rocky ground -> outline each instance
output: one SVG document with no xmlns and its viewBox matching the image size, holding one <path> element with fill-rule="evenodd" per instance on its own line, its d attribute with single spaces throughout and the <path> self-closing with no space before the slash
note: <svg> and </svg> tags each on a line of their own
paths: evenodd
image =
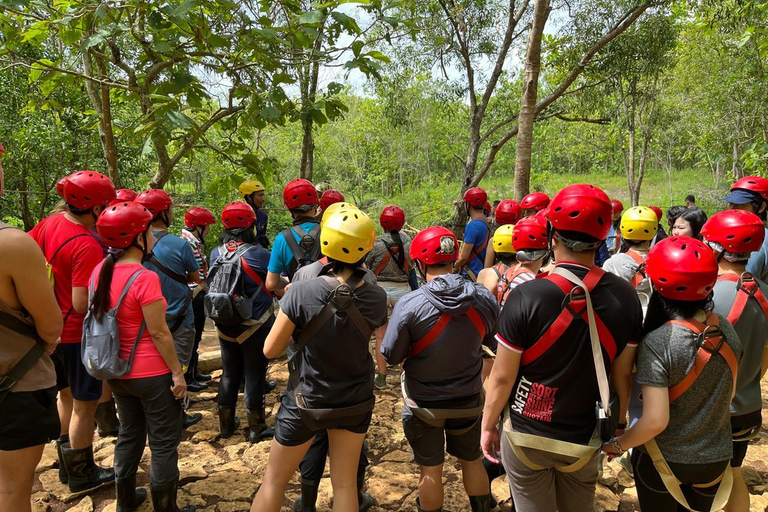
<svg viewBox="0 0 768 512">
<path fill-rule="evenodd" d="M 215 369 L 212 385 L 208 391 L 192 394 L 192 411 L 203 413 L 203 421 L 185 431 L 180 447 L 181 487 L 179 493 L 179 503 L 196 505 L 198 512 L 239 512 L 249 510 L 251 501 L 261 481 L 268 458 L 269 442 L 250 445 L 240 433 L 227 440 L 218 438 L 218 421 L 216 413 L 216 390 L 221 371 Z M 377 391 L 377 403 L 368 437 L 372 465 L 369 469 L 368 490 L 377 502 L 371 512 L 416 510 L 418 472 L 403 434 L 400 420 L 401 400 L 396 372 L 391 370 L 389 377 L 390 387 L 382 392 Z M 115 512 L 114 487 L 108 486 L 86 495 L 71 495 L 67 487 L 59 483 L 55 467 L 56 457 L 55 447 L 52 443 L 46 448 L 36 476 L 33 498 L 34 512 Z M 639 511 L 633 479 L 614 461 L 606 466 L 598 487 L 596 511 Z M 747 455 L 744 470 L 752 496 L 752 511 L 767 512 L 768 506 L 768 437 L 754 443 Z M 458 462 L 449 457 L 445 467 L 445 512 L 469 512 L 469 506 L 462 487 Z M 285 389 L 288 373 L 284 359 L 270 365 L 269 377 L 279 382 L 278 390 L 267 397 L 268 423 L 273 424 L 280 392 Z M 217 366 L 217 341 L 213 332 L 208 330 L 204 340 L 202 361 L 209 371 Z M 97 461 L 106 466 L 112 464 L 115 439 L 100 439 L 96 436 L 94 445 Z M 500 511 L 507 512 L 511 510 L 509 491 L 505 479 L 497 479 L 493 484 L 493 492 L 500 503 Z M 320 512 L 330 512 L 331 490 L 327 466 L 317 506 Z M 292 503 L 299 492 L 298 473 L 288 487 L 282 512 L 290 512 Z M 138 484 L 148 488 L 150 451 L 146 448 L 139 471 Z M 152 512 L 149 501 L 140 508 L 138 512 Z M 245 412 L 241 399 L 238 415 L 244 420 Z M 764 387 L 762 395 L 768 399 L 768 387 Z"/>
</svg>

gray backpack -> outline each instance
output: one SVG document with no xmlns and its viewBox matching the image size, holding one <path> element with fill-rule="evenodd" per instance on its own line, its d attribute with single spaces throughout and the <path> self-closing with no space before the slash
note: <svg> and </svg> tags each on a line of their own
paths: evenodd
<svg viewBox="0 0 768 512">
<path fill-rule="evenodd" d="M 144 270 L 138 270 L 131 277 L 126 284 L 115 306 L 104 314 L 101 321 L 97 321 L 93 314 L 93 308 L 92 303 L 94 291 L 94 278 L 91 279 L 89 296 L 91 305 L 83 323 L 83 331 L 81 347 L 81 359 L 87 371 L 91 376 L 100 380 L 116 379 L 124 376 L 130 372 L 131 367 L 136 348 L 145 331 L 146 323 L 142 321 L 138 334 L 135 340 L 128 360 L 120 359 L 120 342 L 117 318 L 117 312 L 130 287 L 136 279 Z"/>
</svg>

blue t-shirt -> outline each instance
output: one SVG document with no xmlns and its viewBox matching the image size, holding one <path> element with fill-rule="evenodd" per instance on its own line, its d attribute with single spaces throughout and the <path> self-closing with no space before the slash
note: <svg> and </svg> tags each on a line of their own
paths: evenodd
<svg viewBox="0 0 768 512">
<path fill-rule="evenodd" d="M 261 278 L 263 283 L 266 279 L 266 273 L 270 260 L 270 252 L 258 245 L 253 245 L 244 253 L 243 258 L 251 269 Z M 264 291 L 260 291 L 256 296 L 253 303 L 251 319 L 259 319 L 273 303 L 272 296 Z M 250 296 L 256 293 L 259 286 L 247 273 L 243 272 L 243 284 L 246 295 Z M 211 269 L 220 255 L 221 247 L 215 247 L 210 254 Z"/>
<path fill-rule="evenodd" d="M 482 271 L 485 265 L 485 257 L 490 234 L 486 222 L 478 218 L 469 222 L 466 227 L 464 233 L 464 243 L 472 244 L 473 248 L 467 265 L 476 276 Z"/>
<path fill-rule="evenodd" d="M 263 247 L 268 249 L 270 244 L 267 236 L 267 232 L 268 216 L 267 212 L 262 209 L 256 209 L 255 212 L 256 219 L 255 226 L 255 231 L 257 240 L 259 244 Z"/>
<path fill-rule="evenodd" d="M 759 251 L 753 252 L 748 262 L 746 269 L 749 272 L 755 277 L 764 281 L 768 280 L 768 229 L 766 229 L 766 238 L 762 246 Z"/>
<path fill-rule="evenodd" d="M 287 243 L 282 232 L 277 235 L 274 243 L 268 269 L 271 272 L 277 274 L 287 274 L 291 264 L 294 259 L 293 253 Z M 298 225 L 308 234 L 314 227 L 319 224 L 315 221 L 308 221 Z M 298 233 L 293 229 L 293 235 L 298 244 L 301 239 Z M 309 257 L 309 253 L 305 253 L 305 257 Z"/>
<path fill-rule="evenodd" d="M 152 252 L 159 262 L 173 272 L 182 276 L 200 270 L 189 243 L 178 236 L 168 233 L 155 243 Z M 158 274 L 161 284 L 162 293 L 167 302 L 166 316 L 179 315 L 182 311 L 188 297 L 189 287 L 168 276 L 150 262 L 145 262 L 144 267 Z M 194 320 L 193 308 L 189 306 L 181 326 L 193 324 Z M 153 235 L 157 238 L 164 231 L 153 231 Z"/>
</svg>

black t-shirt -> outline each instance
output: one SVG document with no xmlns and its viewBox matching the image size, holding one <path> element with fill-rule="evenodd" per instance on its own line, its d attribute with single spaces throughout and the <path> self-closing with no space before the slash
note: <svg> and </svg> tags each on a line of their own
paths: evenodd
<svg viewBox="0 0 768 512">
<path fill-rule="evenodd" d="M 373 364 L 369 349 L 369 340 L 364 340 L 352 321 L 345 314 L 337 313 L 308 342 L 299 356 L 301 360 L 302 391 L 310 408 L 339 408 L 352 406 L 369 400 L 373 393 Z M 293 283 L 280 302 L 281 309 L 297 327 L 293 337 L 297 339 L 310 320 L 320 313 L 333 289 L 325 279 L 317 277 Z M 380 327 L 387 322 L 386 291 L 366 279 L 363 285 L 355 290 L 355 305 L 372 328 Z M 293 403 L 292 388 L 285 396 Z"/>
<path fill-rule="evenodd" d="M 521 365 L 509 401 L 513 428 L 518 431 L 580 444 L 588 443 L 596 425 L 596 402 L 600 399 L 588 328 L 586 319 L 575 319 L 554 344 L 534 361 Z M 546 279 L 537 279 L 524 283 L 512 290 L 499 319 L 497 339 L 501 351 L 507 349 L 522 353 L 531 348 L 545 333 L 560 314 L 565 295 L 557 285 Z M 606 273 L 592 291 L 591 296 L 596 316 L 603 322 L 612 335 L 616 346 L 615 357 L 619 355 L 627 345 L 636 345 L 642 334 L 642 311 L 638 297 L 631 285 L 613 274 Z M 562 265 L 583 280 L 589 270 L 582 265 L 566 264 Z M 607 372 L 610 376 L 611 362 L 608 353 L 603 346 L 603 355 Z"/>
</svg>

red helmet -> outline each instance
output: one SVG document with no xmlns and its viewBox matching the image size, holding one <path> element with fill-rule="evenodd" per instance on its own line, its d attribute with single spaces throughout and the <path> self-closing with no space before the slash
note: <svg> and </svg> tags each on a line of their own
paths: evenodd
<svg viewBox="0 0 768 512">
<path fill-rule="evenodd" d="M 542 192 L 536 192 L 528 194 L 524 197 L 521 203 L 521 207 L 526 210 L 531 209 L 538 211 L 545 209 L 550 203 L 550 199 L 548 195 Z"/>
<path fill-rule="evenodd" d="M 254 211 L 251 206 L 243 202 L 232 202 L 225 206 L 222 212 L 222 222 L 225 229 L 248 227 L 252 226 L 255 222 L 256 218 Z"/>
<path fill-rule="evenodd" d="M 650 209 L 655 213 L 657 218 L 660 223 L 663 218 L 663 212 L 661 208 L 657 206 L 649 206 L 649 210 Z"/>
<path fill-rule="evenodd" d="M 64 186 L 68 178 L 69 177 L 65 176 L 58 180 L 56 184 L 56 194 L 63 198 L 64 196 Z"/>
<path fill-rule="evenodd" d="M 303 179 L 296 179 L 289 182 L 285 187 L 283 193 L 283 197 L 284 203 L 288 209 L 295 209 L 305 205 L 317 205 L 319 201 L 316 189 L 310 181 Z"/>
<path fill-rule="evenodd" d="M 410 247 L 410 258 L 414 261 L 420 261 L 427 265 L 433 265 L 448 262 L 457 261 L 458 257 L 458 242 L 453 232 L 446 228 L 438 226 L 434 226 L 426 229 L 417 234 L 413 240 Z"/>
<path fill-rule="evenodd" d="M 343 195 L 339 190 L 329 189 L 322 194 L 320 201 L 320 206 L 323 211 L 332 204 L 346 201 Z"/>
<path fill-rule="evenodd" d="M 549 205 L 546 216 L 556 231 L 572 231 L 587 234 L 599 240 L 605 240 L 611 227 L 612 207 L 610 200 L 605 192 L 596 186 L 585 184 L 569 185 L 558 192 Z"/>
<path fill-rule="evenodd" d="M 744 189 L 759 193 L 764 199 L 768 201 L 768 179 L 757 176 L 747 176 L 736 181 L 732 186 L 730 190 L 739 189 Z"/>
<path fill-rule="evenodd" d="M 116 198 L 111 202 L 114 204 L 121 202 L 135 201 L 138 194 L 134 191 L 130 189 L 118 189 L 116 192 Z"/>
<path fill-rule="evenodd" d="M 755 252 L 761 249 L 765 236 L 765 228 L 761 219 L 754 213 L 742 210 L 728 210 L 717 213 L 708 219 L 701 229 L 701 235 L 707 241 L 716 243 L 722 246 L 724 250 L 733 253 Z"/>
<path fill-rule="evenodd" d="M 614 214 L 618 213 L 623 212 L 624 208 L 623 204 L 620 200 L 616 199 L 612 199 L 611 202 L 612 206 L 612 210 Z"/>
<path fill-rule="evenodd" d="M 205 226 L 215 224 L 215 218 L 212 212 L 205 208 L 199 207 L 192 207 L 185 213 L 185 226 L 189 228 L 194 228 L 200 226 Z"/>
<path fill-rule="evenodd" d="M 161 189 L 150 189 L 139 193 L 135 201 L 148 209 L 155 219 L 160 213 L 169 209 L 173 202 L 168 193 Z"/>
<path fill-rule="evenodd" d="M 136 202 L 129 201 L 111 205 L 104 210 L 97 220 L 96 229 L 103 242 L 110 247 L 124 249 L 130 247 L 138 235 L 146 231 L 152 221 L 153 217 L 147 208 Z"/>
<path fill-rule="evenodd" d="M 63 185 L 63 198 L 67 204 L 78 210 L 87 210 L 95 206 L 106 206 L 114 199 L 116 194 L 114 185 L 110 178 L 98 172 L 87 170 L 82 170 L 74 173 L 67 177 Z"/>
<path fill-rule="evenodd" d="M 400 207 L 393 205 L 384 208 L 380 216 L 380 224 L 383 229 L 387 231 L 399 231 L 405 225 L 405 216 L 404 212 Z"/>
<path fill-rule="evenodd" d="M 548 248 L 548 243 L 547 224 L 544 218 L 536 216 L 530 216 L 519 221 L 515 226 L 513 240 L 513 244 L 515 251 L 532 250 L 542 250 Z"/>
<path fill-rule="evenodd" d="M 490 215 L 492 210 L 492 207 L 489 201 L 486 201 L 483 207 L 483 210 L 486 216 Z"/>
<path fill-rule="evenodd" d="M 693 301 L 705 299 L 711 292 L 717 279 L 718 271 L 718 265 L 712 250 L 701 241 L 688 237 L 680 236 L 665 239 L 656 244 L 649 252 L 645 264 L 646 271 L 658 293 L 666 298 L 685 301 Z"/>
<path fill-rule="evenodd" d="M 487 193 L 483 189 L 478 187 L 468 189 L 463 196 L 463 201 L 467 203 L 471 206 L 477 208 L 483 208 L 487 200 Z"/>
<path fill-rule="evenodd" d="M 547 216 L 547 211 L 548 210 L 544 209 L 539 211 L 533 216 L 535 217 L 544 219 L 546 222 Z"/>
<path fill-rule="evenodd" d="M 515 224 L 519 221 L 522 214 L 522 209 L 519 203 L 511 199 L 507 199 L 500 202 L 495 211 L 496 222 L 498 225 Z"/>
</svg>

